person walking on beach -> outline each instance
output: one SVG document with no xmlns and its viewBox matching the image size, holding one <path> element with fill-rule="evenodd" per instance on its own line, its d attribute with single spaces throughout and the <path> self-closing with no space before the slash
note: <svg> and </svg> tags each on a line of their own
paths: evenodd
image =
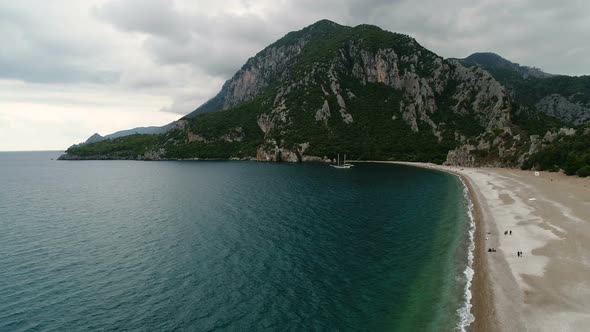
<svg viewBox="0 0 590 332">
<path fill-rule="evenodd" d="M 507 235 L 508 231 L 506 231 L 505 230 L 504 235 Z"/>
<path fill-rule="evenodd" d="M 512 235 L 512 231 L 511 230 L 509 231 L 510 235 Z"/>
</svg>

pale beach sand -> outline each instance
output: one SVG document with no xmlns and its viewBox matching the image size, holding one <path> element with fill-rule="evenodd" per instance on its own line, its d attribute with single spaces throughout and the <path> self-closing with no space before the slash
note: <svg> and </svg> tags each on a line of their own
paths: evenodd
<svg viewBox="0 0 590 332">
<path fill-rule="evenodd" d="M 474 265 L 475 275 L 472 289 L 475 321 L 471 326 L 474 331 L 590 331 L 590 178 L 568 177 L 562 174 L 542 172 L 536 177 L 534 172 L 509 169 L 451 167 L 420 163 L 399 163 L 423 167 L 433 168 L 460 174 L 468 183 L 476 208 L 476 248 Z M 496 248 L 497 252 L 487 253 L 489 247 Z M 517 251 L 523 251 L 523 257 L 517 257 Z M 511 231 L 513 235 L 504 235 L 504 231 Z"/>
</svg>

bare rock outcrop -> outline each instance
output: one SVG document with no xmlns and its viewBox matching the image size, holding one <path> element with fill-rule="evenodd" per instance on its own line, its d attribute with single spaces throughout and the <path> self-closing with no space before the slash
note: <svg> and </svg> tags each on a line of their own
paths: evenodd
<svg viewBox="0 0 590 332">
<path fill-rule="evenodd" d="M 145 152 L 142 159 L 148 161 L 155 161 L 164 159 L 165 153 L 166 155 L 166 151 L 163 147 L 158 149 L 150 150 Z"/>
<path fill-rule="evenodd" d="M 187 133 L 187 139 L 189 143 L 194 142 L 201 142 L 205 143 L 209 142 L 206 138 L 196 133 L 191 132 L 193 131 L 188 130 Z"/>
<path fill-rule="evenodd" d="M 508 93 L 505 88 L 486 71 L 478 67 L 467 68 L 455 62 L 452 78 L 461 82 L 457 88 L 457 91 L 452 98 L 457 101 L 453 108 L 458 114 L 466 114 L 472 111 L 479 119 L 481 125 L 487 130 L 491 130 L 497 128 L 503 129 L 509 126 L 510 122 L 510 113 L 511 105 Z"/>
<path fill-rule="evenodd" d="M 324 102 L 322 106 L 315 114 L 315 120 L 324 122 L 324 125 L 327 125 L 328 118 L 331 116 L 330 108 L 327 100 L 324 100 Z"/>
<path fill-rule="evenodd" d="M 244 138 L 244 132 L 242 127 L 236 127 L 231 129 L 230 129 L 228 133 L 225 134 L 220 137 L 221 140 L 227 142 L 241 142 Z"/>
<path fill-rule="evenodd" d="M 265 135 L 266 136 L 274 126 L 273 122 L 271 121 L 271 117 L 267 114 L 262 114 L 258 117 L 257 122 L 258 126 Z"/>
<path fill-rule="evenodd" d="M 285 69 L 294 58 L 300 54 L 307 41 L 305 38 L 301 38 L 291 45 L 275 46 L 270 47 L 259 53 L 256 57 L 249 59 L 247 63 L 236 73 L 229 83 L 223 103 L 223 110 L 228 109 L 241 103 L 250 100 L 259 95 L 262 90 L 268 86 L 273 79 L 283 74 Z"/>
<path fill-rule="evenodd" d="M 579 125 L 590 122 L 590 105 L 585 105 L 579 102 L 574 102 L 567 98 L 559 94 L 552 94 L 543 98 L 535 105 L 536 109 L 546 114 L 557 118 L 568 123 Z"/>
<path fill-rule="evenodd" d="M 471 167 L 475 166 L 475 158 L 471 152 L 477 149 L 474 145 L 463 145 L 456 149 L 448 152 L 447 159 L 444 164 L 446 165 Z"/>
<path fill-rule="evenodd" d="M 466 68 L 457 62 L 447 63 L 441 58 L 434 55 L 414 54 L 410 56 L 400 56 L 392 49 L 380 49 L 374 52 L 359 48 L 356 44 L 352 43 L 347 48 L 346 58 L 358 59 L 352 66 L 351 74 L 363 84 L 372 83 L 382 83 L 401 91 L 404 97 L 399 106 L 402 118 L 416 133 L 419 129 L 419 122 L 426 124 L 431 128 L 433 134 L 441 140 L 441 132 L 438 124 L 432 120 L 432 114 L 437 111 L 437 98 L 448 88 L 448 82 L 452 80 L 459 82 L 459 86 L 455 90 L 452 99 L 456 102 L 453 107 L 453 111 L 460 114 L 473 114 L 480 122 L 481 126 L 488 130 L 496 128 L 504 129 L 509 127 L 511 105 L 508 93 L 501 84 L 494 79 L 489 73 L 479 68 Z M 420 55 L 424 57 L 431 56 L 431 71 L 418 73 L 416 69 L 424 59 L 420 59 Z"/>
</svg>

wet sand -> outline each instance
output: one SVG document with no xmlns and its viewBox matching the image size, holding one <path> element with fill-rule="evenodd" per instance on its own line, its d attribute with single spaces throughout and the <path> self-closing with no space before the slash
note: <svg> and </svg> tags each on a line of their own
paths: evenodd
<svg viewBox="0 0 590 332">
<path fill-rule="evenodd" d="M 472 289 L 474 322 L 471 327 L 475 331 L 579 331 L 590 330 L 590 178 L 568 177 L 562 174 L 542 172 L 537 177 L 533 172 L 510 169 L 449 167 L 422 163 L 401 163 L 415 166 L 439 169 L 461 175 L 469 186 L 476 213 L 476 248 L 474 264 L 475 274 Z M 488 253 L 487 248 L 496 248 L 496 252 Z M 518 257 L 517 251 L 523 251 L 523 257 Z M 512 230 L 512 235 L 503 233 Z"/>
</svg>

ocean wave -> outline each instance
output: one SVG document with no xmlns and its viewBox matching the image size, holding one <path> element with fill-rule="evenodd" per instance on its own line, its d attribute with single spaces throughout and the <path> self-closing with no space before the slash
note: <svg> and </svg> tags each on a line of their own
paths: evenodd
<svg viewBox="0 0 590 332">
<path fill-rule="evenodd" d="M 472 305 L 471 301 L 472 297 L 471 287 L 474 274 L 473 265 L 475 245 L 474 237 L 476 227 L 474 217 L 474 206 L 469 196 L 469 189 L 467 185 L 461 177 L 459 177 L 463 185 L 464 198 L 467 205 L 467 212 L 470 222 L 468 234 L 469 234 L 468 259 L 464 273 L 466 280 L 463 305 L 457 310 L 459 317 L 459 322 L 457 328 L 460 331 L 464 331 L 474 322 L 475 318 L 471 312 Z"/>
</svg>

